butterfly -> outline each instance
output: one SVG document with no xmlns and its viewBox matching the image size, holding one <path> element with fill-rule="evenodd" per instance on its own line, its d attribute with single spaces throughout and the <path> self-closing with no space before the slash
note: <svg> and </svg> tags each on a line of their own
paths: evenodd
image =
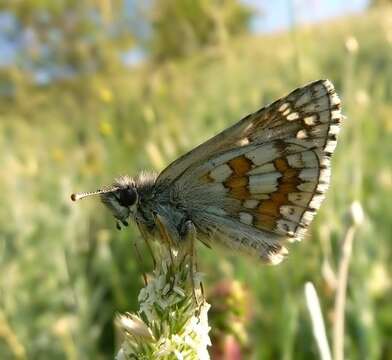
<svg viewBox="0 0 392 360">
<path fill-rule="evenodd" d="M 123 176 L 116 179 L 112 185 L 93 192 L 72 194 L 71 199 L 75 200 L 97 194 L 117 220 L 117 226 L 128 225 L 128 218 L 133 219 L 144 237 L 160 238 L 165 237 L 176 243 L 184 242 L 192 232 L 199 240 L 208 245 L 219 243 L 237 251 L 253 255 L 267 263 L 277 264 L 288 254 L 285 243 L 301 240 L 322 202 L 330 182 L 331 157 L 335 149 L 343 117 L 341 113 L 340 101 L 330 80 L 319 80 L 296 89 L 287 95 L 251 114 L 176 160 L 159 174 L 142 173 L 135 177 Z"/>
</svg>

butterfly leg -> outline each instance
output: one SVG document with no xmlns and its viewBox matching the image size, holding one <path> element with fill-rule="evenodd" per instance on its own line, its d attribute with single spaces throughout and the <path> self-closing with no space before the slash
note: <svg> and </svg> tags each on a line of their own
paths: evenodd
<svg viewBox="0 0 392 360">
<path fill-rule="evenodd" d="M 152 247 L 150 240 L 150 237 L 147 232 L 144 226 L 137 220 L 136 219 L 136 223 L 139 229 L 141 235 L 147 246 L 149 252 L 152 258 L 153 264 L 153 268 L 155 269 L 157 264 Z"/>
<path fill-rule="evenodd" d="M 155 222 L 161 239 L 168 247 L 169 254 L 171 259 L 172 263 L 174 263 L 173 255 L 172 253 L 172 249 L 177 247 L 180 241 L 180 237 L 177 228 L 164 216 L 156 212 L 155 217 Z"/>
<path fill-rule="evenodd" d="M 195 267 L 195 244 L 197 231 L 195 226 L 191 220 L 186 218 L 177 226 L 165 215 L 157 213 L 155 215 L 155 221 L 158 231 L 163 242 L 165 244 L 169 247 L 169 254 L 173 263 L 174 261 L 171 249 L 176 248 L 183 254 L 182 259 L 189 259 L 189 265 L 188 265 L 191 284 L 192 288 L 193 296 L 197 305 L 199 305 L 196 294 L 196 289 L 194 277 Z"/>
<path fill-rule="evenodd" d="M 182 224 L 181 228 L 180 235 L 185 246 L 190 248 L 186 250 L 189 252 L 189 267 L 192 290 L 194 299 L 197 305 L 199 305 L 196 294 L 196 288 L 194 278 L 194 272 L 196 271 L 197 267 L 195 259 L 195 244 L 197 232 L 195 226 L 192 221 L 188 219 Z"/>
</svg>

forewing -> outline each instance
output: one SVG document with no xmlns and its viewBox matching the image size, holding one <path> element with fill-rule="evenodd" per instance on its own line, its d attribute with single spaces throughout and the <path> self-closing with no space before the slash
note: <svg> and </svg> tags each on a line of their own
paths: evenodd
<svg viewBox="0 0 392 360">
<path fill-rule="evenodd" d="M 287 96 L 278 100 L 254 113 L 248 115 L 238 122 L 179 158 L 162 171 L 157 180 L 157 184 L 161 187 L 168 186 L 174 181 L 181 177 L 184 172 L 202 163 L 215 154 L 248 145 L 250 143 L 261 143 L 275 139 L 282 139 L 290 136 L 297 130 L 301 128 L 298 120 L 302 114 L 302 120 L 306 116 L 309 118 L 305 121 L 310 125 L 314 122 L 326 123 L 329 121 L 324 118 L 334 110 L 339 110 L 339 98 L 335 95 L 333 86 L 329 80 L 318 80 L 303 87 L 296 89 Z M 314 114 L 315 120 L 312 119 Z"/>
<path fill-rule="evenodd" d="M 258 254 L 264 260 L 274 262 L 281 258 L 280 253 L 285 250 L 281 244 L 285 239 L 300 240 L 319 207 L 329 184 L 330 174 L 330 159 L 335 147 L 342 117 L 340 110 L 340 101 L 331 83 L 327 80 L 321 80 L 295 90 L 287 96 L 245 118 L 235 125 L 186 155 L 160 176 L 172 182 L 183 203 L 192 210 L 200 231 L 206 230 L 206 235 L 235 248 L 241 248 L 247 252 Z"/>
</svg>

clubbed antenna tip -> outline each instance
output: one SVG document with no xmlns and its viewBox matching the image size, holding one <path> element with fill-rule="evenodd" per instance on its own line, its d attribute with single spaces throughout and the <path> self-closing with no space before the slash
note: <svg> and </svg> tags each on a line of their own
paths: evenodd
<svg viewBox="0 0 392 360">
<path fill-rule="evenodd" d="M 98 189 L 97 191 L 89 192 L 85 192 L 75 193 L 71 194 L 71 199 L 72 201 L 76 201 L 86 197 L 96 195 L 112 192 L 116 190 L 118 188 L 111 188 L 109 189 Z"/>
</svg>

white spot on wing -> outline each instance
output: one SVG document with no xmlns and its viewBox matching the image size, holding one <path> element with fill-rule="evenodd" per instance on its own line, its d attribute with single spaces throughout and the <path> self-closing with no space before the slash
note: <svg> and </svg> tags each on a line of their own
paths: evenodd
<svg viewBox="0 0 392 360">
<path fill-rule="evenodd" d="M 342 116 L 340 110 L 334 110 L 332 111 L 331 112 L 331 118 L 335 120 L 340 120 Z"/>
<path fill-rule="evenodd" d="M 274 163 L 266 163 L 266 164 L 256 167 L 247 173 L 250 175 L 260 174 L 264 173 L 275 172 L 276 170 L 274 165 L 272 164 Z"/>
<path fill-rule="evenodd" d="M 326 192 L 328 188 L 328 185 L 330 184 L 326 183 L 319 183 L 317 186 L 317 191 L 321 192 L 322 193 Z"/>
<path fill-rule="evenodd" d="M 304 139 L 308 137 L 307 133 L 305 129 L 302 129 L 298 131 L 296 135 L 297 139 Z"/>
<path fill-rule="evenodd" d="M 274 173 L 269 173 L 251 176 L 250 179 L 250 183 L 266 183 L 277 184 L 277 180 L 283 175 L 279 172 L 272 172 Z"/>
<path fill-rule="evenodd" d="M 326 80 L 322 82 L 324 83 L 323 84 L 328 92 L 330 92 L 334 91 L 334 87 L 331 82 L 330 80 Z"/>
<path fill-rule="evenodd" d="M 275 173 L 269 173 L 258 175 L 254 175 L 249 177 L 249 189 L 251 193 L 269 193 L 274 191 L 277 190 L 278 182 L 277 180 L 282 176 L 282 174 L 278 172 L 273 172 Z"/>
<path fill-rule="evenodd" d="M 320 165 L 327 168 L 330 168 L 330 163 L 331 161 L 329 157 L 321 156 L 321 158 Z M 319 157 L 320 159 L 320 155 L 318 155 Z"/>
<path fill-rule="evenodd" d="M 332 106 L 335 106 L 340 104 L 340 100 L 338 95 L 336 94 L 332 94 L 329 99 L 331 103 Z"/>
<path fill-rule="evenodd" d="M 295 192 L 293 193 L 289 193 L 288 196 L 288 200 L 292 203 L 299 206 L 306 207 L 311 199 L 312 195 L 311 193 L 299 192 Z"/>
<path fill-rule="evenodd" d="M 227 165 L 226 164 L 222 164 L 214 169 L 209 173 L 209 176 L 216 181 L 221 182 L 225 181 L 232 173 L 232 172 L 231 168 Z"/>
<path fill-rule="evenodd" d="M 278 152 L 277 150 L 272 143 L 268 143 L 270 144 L 265 144 L 245 154 L 245 156 L 249 159 L 256 165 L 261 165 L 271 161 L 278 157 Z"/>
<path fill-rule="evenodd" d="M 280 112 L 284 112 L 290 105 L 290 103 L 286 103 L 288 102 L 284 103 L 279 107 L 278 111 Z"/>
<path fill-rule="evenodd" d="M 294 112 L 290 114 L 285 118 L 289 121 L 293 121 L 299 118 L 299 114 L 296 112 Z"/>
<path fill-rule="evenodd" d="M 263 193 L 268 194 L 277 190 L 277 184 L 267 184 L 259 183 L 257 184 L 253 184 L 249 186 L 250 192 L 253 194 Z"/>
<path fill-rule="evenodd" d="M 250 142 L 248 138 L 246 137 L 242 139 L 237 142 L 238 145 L 241 146 L 245 146 L 249 144 Z"/>
<path fill-rule="evenodd" d="M 340 131 L 340 126 L 338 125 L 333 125 L 335 124 L 331 125 L 330 124 L 329 133 L 332 134 L 337 135 Z"/>
<path fill-rule="evenodd" d="M 253 216 L 251 214 L 243 212 L 241 212 L 239 213 L 240 219 L 241 222 L 246 224 L 251 225 L 253 221 Z"/>
<path fill-rule="evenodd" d="M 304 208 L 303 208 L 296 206 L 286 205 L 284 205 L 280 207 L 280 213 L 287 219 L 296 222 L 298 222 L 304 211 Z"/>
<path fill-rule="evenodd" d="M 317 116 L 315 115 L 310 115 L 312 116 L 308 116 L 304 118 L 304 120 L 305 124 L 311 126 L 316 124 L 317 122 Z"/>
<path fill-rule="evenodd" d="M 328 141 L 325 147 L 325 152 L 331 153 L 335 150 L 337 142 L 338 141 L 331 140 L 329 141 Z"/>
<path fill-rule="evenodd" d="M 258 200 L 250 199 L 249 200 L 245 200 L 243 204 L 244 207 L 250 209 L 254 209 L 258 206 L 259 202 Z"/>
<path fill-rule="evenodd" d="M 320 206 L 325 196 L 323 195 L 315 195 L 309 204 L 309 207 L 313 209 L 319 209 Z"/>
<path fill-rule="evenodd" d="M 297 168 L 301 168 L 305 167 L 309 168 L 314 167 L 318 167 L 318 162 L 317 155 L 312 151 L 304 151 L 304 152 L 288 155 L 287 158 L 288 164 L 292 167 Z"/>
<path fill-rule="evenodd" d="M 303 215 L 302 219 L 301 220 L 301 224 L 308 226 L 310 224 L 314 217 L 315 213 L 310 211 L 306 211 Z"/>
<path fill-rule="evenodd" d="M 330 100 L 331 106 L 335 106 L 339 104 L 340 104 L 340 100 L 337 94 L 335 93 L 330 95 Z"/>
<path fill-rule="evenodd" d="M 329 168 L 325 169 L 323 169 L 320 171 L 319 180 L 320 182 L 329 183 L 330 181 L 330 176 L 331 172 Z"/>
</svg>

